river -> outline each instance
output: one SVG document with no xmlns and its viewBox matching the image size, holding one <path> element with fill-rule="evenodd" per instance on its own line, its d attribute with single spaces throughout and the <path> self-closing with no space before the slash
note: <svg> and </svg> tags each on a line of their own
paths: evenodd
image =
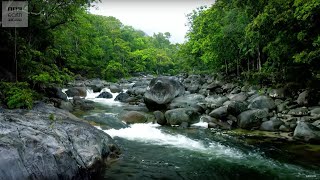
<svg viewBox="0 0 320 180">
<path fill-rule="evenodd" d="M 223 132 L 216 130 L 204 128 L 205 123 L 198 123 L 187 129 L 183 129 L 176 127 L 166 127 L 151 123 L 126 125 L 116 117 L 125 110 L 128 105 L 120 102 L 116 102 L 112 99 L 102 99 L 94 98 L 100 93 L 94 93 L 89 90 L 86 99 L 92 100 L 96 102 L 96 109 L 83 113 L 79 116 L 90 121 L 92 118 L 101 122 L 106 122 L 107 126 L 94 125 L 113 137 L 122 150 L 122 154 L 118 160 L 108 164 L 105 170 L 99 175 L 98 179 L 120 179 L 118 180 L 130 179 L 219 179 L 320 179 L 320 171 L 319 164 L 301 160 L 294 161 L 295 157 L 283 148 L 279 149 L 271 145 L 253 145 L 247 143 L 237 136 L 233 136 Z M 114 99 L 117 94 L 113 93 Z"/>
</svg>

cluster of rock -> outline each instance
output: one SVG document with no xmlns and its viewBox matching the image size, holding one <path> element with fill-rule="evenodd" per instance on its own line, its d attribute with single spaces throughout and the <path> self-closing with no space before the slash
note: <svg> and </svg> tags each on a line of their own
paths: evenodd
<svg viewBox="0 0 320 180">
<path fill-rule="evenodd" d="M 293 132 L 294 138 L 310 142 L 320 142 L 320 111 L 319 100 L 316 92 L 309 90 L 304 90 L 295 97 L 287 93 L 287 89 L 283 88 L 273 89 L 254 86 L 240 86 L 236 84 L 223 82 L 220 78 L 211 76 L 189 75 L 183 75 L 175 77 L 162 77 L 154 78 L 150 77 L 136 78 L 121 81 L 117 84 L 108 83 L 101 80 L 92 80 L 80 81 L 73 84 L 77 90 L 68 90 L 76 92 L 73 100 L 67 101 L 63 100 L 58 103 L 58 107 L 65 109 L 68 105 L 70 111 L 76 108 L 84 110 L 93 108 L 93 103 L 78 97 L 83 96 L 87 88 L 100 90 L 108 86 L 112 92 L 120 92 L 115 100 L 137 106 L 130 110 L 134 111 L 129 117 L 138 118 L 137 122 L 143 122 L 147 121 L 136 111 L 150 111 L 154 113 L 154 117 L 159 124 L 164 125 L 174 125 L 186 127 L 201 120 L 208 123 L 209 128 L 231 129 L 236 128 L 259 130 L 277 132 Z M 100 94 L 104 98 L 110 98 L 110 94 Z M 135 122 L 124 118 L 130 123 Z M 128 89 L 125 93 L 121 89 Z M 67 91 L 68 97 L 72 96 Z"/>
<path fill-rule="evenodd" d="M 99 166 L 103 165 L 105 161 L 111 158 L 117 158 L 120 152 L 111 137 L 87 123 L 77 118 L 68 112 L 39 102 L 32 110 L 3 110 L 0 114 L 0 179 L 88 179 L 92 178 L 92 174 L 99 170 Z"/>
<path fill-rule="evenodd" d="M 241 87 L 231 83 L 225 83 L 209 76 L 190 75 L 186 77 L 160 77 L 152 79 L 148 86 L 146 81 L 136 83 L 128 91 L 126 95 L 129 99 L 133 99 L 141 105 L 145 104 L 150 111 L 154 112 L 154 116 L 158 123 L 162 125 L 176 125 L 186 127 L 201 120 L 208 123 L 210 128 L 230 129 L 239 128 L 253 130 L 288 132 L 293 132 L 294 138 L 310 142 L 320 142 L 320 106 L 317 106 L 320 99 L 316 99 L 317 95 L 305 90 L 296 97 L 290 97 L 286 95 L 286 89 L 283 88 L 275 89 L 260 88 L 252 86 L 245 86 Z"/>
</svg>

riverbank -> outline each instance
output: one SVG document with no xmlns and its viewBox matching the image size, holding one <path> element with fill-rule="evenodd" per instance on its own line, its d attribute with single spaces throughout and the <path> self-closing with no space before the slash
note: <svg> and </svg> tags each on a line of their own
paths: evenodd
<svg viewBox="0 0 320 180">
<path fill-rule="evenodd" d="M 32 110 L 24 110 L 20 109 L 14 110 L 8 110 L 2 109 L 0 115 L 0 179 L 91 179 L 93 175 L 97 173 L 105 167 L 106 162 L 118 157 L 121 152 L 110 136 L 100 131 L 66 111 L 54 107 L 43 103 L 36 103 Z"/>
</svg>

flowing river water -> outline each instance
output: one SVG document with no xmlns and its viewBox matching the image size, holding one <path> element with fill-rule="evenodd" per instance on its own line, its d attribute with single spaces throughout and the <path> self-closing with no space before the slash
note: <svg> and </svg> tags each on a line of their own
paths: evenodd
<svg viewBox="0 0 320 180">
<path fill-rule="evenodd" d="M 117 93 L 113 93 L 113 99 L 106 99 L 94 98 L 100 94 L 89 91 L 86 99 L 96 102 L 96 109 L 81 114 L 80 117 L 88 120 L 95 119 L 95 122 L 104 122 L 105 126 L 100 126 L 96 124 L 95 126 L 114 138 L 116 142 L 122 150 L 122 154 L 118 160 L 108 164 L 106 168 L 98 178 L 101 179 L 117 179 L 121 180 L 130 179 L 235 179 L 320 179 L 320 164 L 315 163 L 311 163 L 303 161 L 294 161 L 295 157 L 284 149 L 277 149 L 273 146 L 260 146 L 250 145 L 237 136 L 233 136 L 216 130 L 211 130 L 203 127 L 207 124 L 200 122 L 187 129 L 183 129 L 176 127 L 167 127 L 150 123 L 126 125 L 118 119 L 118 115 L 126 109 L 130 105 L 114 101 Z M 107 88 L 102 91 L 109 91 Z"/>
</svg>

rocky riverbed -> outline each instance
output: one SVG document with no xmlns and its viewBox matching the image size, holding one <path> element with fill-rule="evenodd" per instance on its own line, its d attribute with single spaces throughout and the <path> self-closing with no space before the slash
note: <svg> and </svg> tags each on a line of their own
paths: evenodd
<svg viewBox="0 0 320 180">
<path fill-rule="evenodd" d="M 285 87 L 274 89 L 268 87 L 264 87 L 245 85 L 241 86 L 235 83 L 228 83 L 214 76 L 184 75 L 184 76 L 152 78 L 152 76 L 141 78 L 132 78 L 128 80 L 123 80 L 118 83 L 109 83 L 98 79 L 83 81 L 76 81 L 70 84 L 71 88 L 67 91 L 68 97 L 75 97 L 68 102 L 64 101 L 60 101 L 58 106 L 62 108 L 71 110 L 78 109 L 84 110 L 93 108 L 89 101 L 84 99 L 78 98 L 85 95 L 87 89 L 93 89 L 97 92 L 105 87 L 110 88 L 110 91 L 119 93 L 116 98 L 118 101 L 130 104 L 134 106 L 133 111 L 137 111 L 150 112 L 154 113 L 154 121 L 161 125 L 172 125 L 188 128 L 192 123 L 199 122 L 204 122 L 208 124 L 208 128 L 214 128 L 226 130 L 238 129 L 255 130 L 270 132 L 279 132 L 278 134 L 286 134 L 289 140 L 294 140 L 317 144 L 320 142 L 320 109 L 318 96 L 319 92 L 305 89 L 293 90 L 289 87 Z M 105 92 L 99 96 L 103 98 L 113 98 Z M 126 93 L 122 89 L 127 89 Z M 133 112 L 130 114 L 138 114 Z"/>
</svg>

